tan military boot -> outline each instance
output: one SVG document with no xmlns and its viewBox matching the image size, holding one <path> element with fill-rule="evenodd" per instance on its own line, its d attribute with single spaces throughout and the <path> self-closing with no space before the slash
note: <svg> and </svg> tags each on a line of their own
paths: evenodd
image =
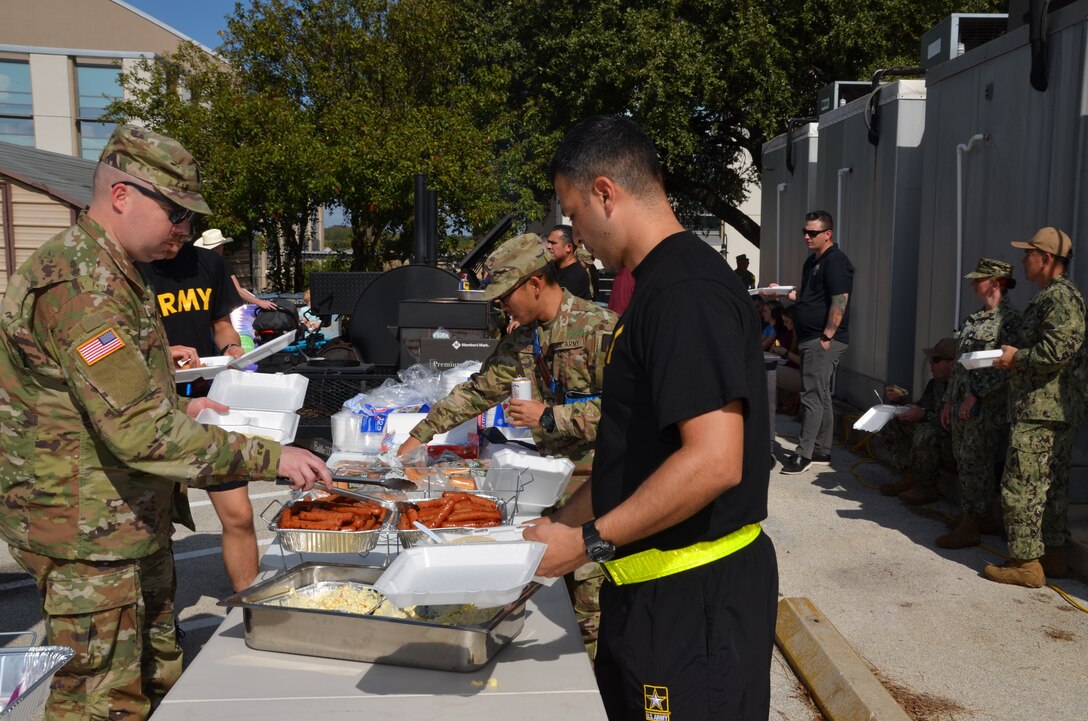
<svg viewBox="0 0 1088 721">
<path fill-rule="evenodd" d="M 934 502 L 940 497 L 936 487 L 929 487 L 917 482 L 911 489 L 898 495 L 899 500 L 908 505 L 922 505 Z"/>
<path fill-rule="evenodd" d="M 973 515 L 966 513 L 960 517 L 960 521 L 954 530 L 937 538 L 936 543 L 939 547 L 949 549 L 960 549 L 978 545 L 982 541 L 978 523 Z"/>
<path fill-rule="evenodd" d="M 881 494 L 888 496 L 898 496 L 899 494 L 909 490 L 914 486 L 914 480 L 911 473 L 907 470 L 898 481 L 881 484 L 878 489 Z"/>
<path fill-rule="evenodd" d="M 1046 547 L 1043 556 L 1039 559 L 1045 574 L 1049 578 L 1065 578 L 1068 574 L 1068 564 L 1064 547 Z"/>
<path fill-rule="evenodd" d="M 995 582 L 1034 588 L 1042 587 L 1045 583 L 1044 569 L 1038 559 L 1021 560 L 1017 559 L 1009 559 L 999 567 L 989 563 L 985 566 L 983 572 L 985 577 Z"/>
</svg>

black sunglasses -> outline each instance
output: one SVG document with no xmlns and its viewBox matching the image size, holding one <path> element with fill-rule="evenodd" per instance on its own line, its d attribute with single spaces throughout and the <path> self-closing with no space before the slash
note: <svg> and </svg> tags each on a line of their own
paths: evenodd
<svg viewBox="0 0 1088 721">
<path fill-rule="evenodd" d="M 829 229 L 815 230 L 811 230 L 803 227 L 802 232 L 806 237 L 814 237 L 827 231 Z"/>
<path fill-rule="evenodd" d="M 944 362 L 942 361 L 952 360 L 951 358 L 947 358 L 942 356 L 931 356 L 929 360 L 932 363 Z"/>
<path fill-rule="evenodd" d="M 129 181 L 119 181 L 110 187 L 114 187 L 119 184 L 125 185 L 134 189 L 149 198 L 160 201 L 166 204 L 168 209 L 166 210 L 167 216 L 172 225 L 179 225 L 193 218 L 195 211 L 182 207 L 162 194 Z"/>
</svg>

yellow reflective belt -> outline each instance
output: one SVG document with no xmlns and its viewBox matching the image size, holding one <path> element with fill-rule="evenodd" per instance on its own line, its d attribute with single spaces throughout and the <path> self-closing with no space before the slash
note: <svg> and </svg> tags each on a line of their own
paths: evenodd
<svg viewBox="0 0 1088 721">
<path fill-rule="evenodd" d="M 717 540 L 696 543 L 680 549 L 666 550 L 651 549 L 618 559 L 601 563 L 612 581 L 617 585 L 645 582 L 701 566 L 727 556 L 744 548 L 757 538 L 761 531 L 760 523 L 755 523 L 743 527 Z"/>
</svg>

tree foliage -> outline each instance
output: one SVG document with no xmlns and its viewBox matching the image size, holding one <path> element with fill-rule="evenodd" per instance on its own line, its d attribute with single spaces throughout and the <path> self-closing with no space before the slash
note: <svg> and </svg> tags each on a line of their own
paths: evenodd
<svg viewBox="0 0 1088 721">
<path fill-rule="evenodd" d="M 216 225 L 238 238 L 261 236 L 267 241 L 275 288 L 289 290 L 304 286 L 301 255 L 320 205 L 342 206 L 351 229 L 352 269 L 378 269 L 411 253 L 414 174 L 423 173 L 440 198 L 439 228 L 450 240 L 478 234 L 507 212 L 522 224 L 539 219 L 553 195 L 545 166 L 563 134 L 574 122 L 594 113 L 622 113 L 638 120 L 659 147 L 672 200 L 685 219 L 708 212 L 726 221 L 758 245 L 759 226 L 738 210 L 751 182 L 758 182 L 762 144 L 781 131 L 787 118 L 814 114 L 817 90 L 833 80 L 865 79 L 877 68 L 917 64 L 919 36 L 951 12 L 993 12 L 1003 9 L 1003 0 L 601 0 L 579 5 L 529 0 L 483 0 L 469 4 L 446 0 L 253 0 L 235 5 L 218 59 L 188 45 L 124 77 L 127 101 L 114 105 L 117 118 L 135 118 L 178 138 L 201 160 Z"/>
</svg>

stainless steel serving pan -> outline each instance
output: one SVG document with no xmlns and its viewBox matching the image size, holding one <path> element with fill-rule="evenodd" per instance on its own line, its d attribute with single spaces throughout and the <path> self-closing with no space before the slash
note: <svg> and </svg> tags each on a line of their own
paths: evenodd
<svg viewBox="0 0 1088 721">
<path fill-rule="evenodd" d="M 254 649 L 349 660 L 452 671 L 473 671 L 485 665 L 523 629 L 526 601 L 541 587 L 532 582 L 515 601 L 501 608 L 486 623 L 474 626 L 453 626 L 419 621 L 270 605 L 264 603 L 289 592 L 328 582 L 371 584 L 384 572 L 380 567 L 314 563 L 304 563 L 221 601 L 220 605 L 242 607 L 246 645 Z"/>
</svg>

